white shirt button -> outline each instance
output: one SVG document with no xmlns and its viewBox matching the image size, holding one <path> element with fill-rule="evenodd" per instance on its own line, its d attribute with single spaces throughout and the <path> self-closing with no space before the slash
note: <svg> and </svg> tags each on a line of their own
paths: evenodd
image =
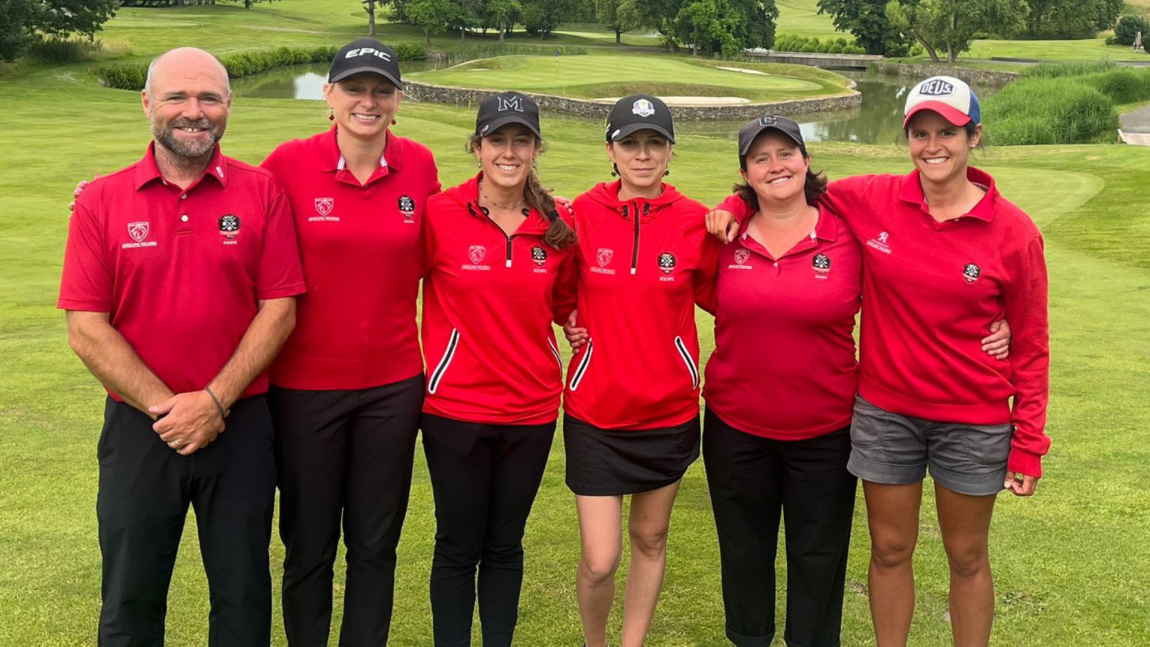
<svg viewBox="0 0 1150 647">
<path fill-rule="evenodd" d="M 188 215 L 185 214 L 181 216 L 181 221 L 183 222 L 187 222 L 189 219 Z"/>
<path fill-rule="evenodd" d="M 181 194 L 181 200 L 185 199 L 187 198 L 187 194 L 185 193 L 183 194 Z"/>
<path fill-rule="evenodd" d="M 774 262 L 773 265 L 774 267 L 778 267 L 779 265 L 779 263 L 778 262 Z"/>
</svg>

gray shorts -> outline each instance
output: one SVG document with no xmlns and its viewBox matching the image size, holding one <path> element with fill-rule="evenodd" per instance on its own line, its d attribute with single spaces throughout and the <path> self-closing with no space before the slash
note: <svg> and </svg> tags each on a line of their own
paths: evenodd
<svg viewBox="0 0 1150 647">
<path fill-rule="evenodd" d="M 876 406 L 857 395 L 851 428 L 852 450 L 847 469 L 859 478 L 877 483 L 898 485 L 918 483 L 924 480 L 928 466 L 931 477 L 938 483 L 958 493 L 977 496 L 994 494 L 1003 489 L 1013 433 L 1013 423 L 994 425 L 938 422 L 892 413 Z"/>
</svg>

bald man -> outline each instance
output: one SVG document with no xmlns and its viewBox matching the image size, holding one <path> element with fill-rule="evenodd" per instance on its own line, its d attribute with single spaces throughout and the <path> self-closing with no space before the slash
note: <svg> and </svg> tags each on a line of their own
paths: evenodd
<svg viewBox="0 0 1150 647">
<path fill-rule="evenodd" d="M 271 420 L 264 394 L 267 388 L 266 369 L 295 324 L 295 296 L 305 291 L 295 234 L 286 197 L 268 172 L 222 156 L 218 143 L 225 131 L 232 100 L 225 68 L 206 51 L 182 47 L 153 60 L 141 101 L 155 137 L 141 161 L 90 184 L 76 203 L 70 224 L 58 307 L 66 311 L 70 345 L 108 392 L 103 430 L 98 444 L 99 480 L 97 511 L 103 564 L 102 603 L 98 642 L 101 647 L 162 645 L 170 579 L 189 505 L 193 506 L 210 593 L 209 644 L 232 647 L 265 646 L 270 643 L 271 591 L 268 555 L 275 483 Z"/>
</svg>

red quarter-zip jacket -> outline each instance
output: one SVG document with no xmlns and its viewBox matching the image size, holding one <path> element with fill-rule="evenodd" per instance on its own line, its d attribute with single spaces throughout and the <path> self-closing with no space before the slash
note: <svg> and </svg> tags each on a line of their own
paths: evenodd
<svg viewBox="0 0 1150 647">
<path fill-rule="evenodd" d="M 463 421 L 496 424 L 534 425 L 551 422 L 557 419 L 562 387 L 562 367 L 551 322 L 563 323 L 575 306 L 576 271 L 574 247 L 560 252 L 544 244 L 542 238 L 550 224 L 545 216 L 530 209 L 526 219 L 510 237 L 479 207 L 477 195 L 480 175 L 429 199 L 422 242 L 424 262 L 422 341 L 428 373 L 424 412 Z"/>
<path fill-rule="evenodd" d="M 704 205 L 687 198 L 667 183 L 658 199 L 619 200 L 620 181 L 609 184 L 601 183 L 577 198 L 573 205 L 579 240 L 578 324 L 588 330 L 589 342 L 574 354 L 568 373 L 564 409 L 567 414 L 600 428 L 634 430 L 670 427 L 686 423 L 699 414 L 699 348 L 694 312 L 696 295 L 713 283 L 717 265 L 717 246 L 705 244 Z"/>
<path fill-rule="evenodd" d="M 930 215 L 917 170 L 905 176 L 887 175 L 856 176 L 831 183 L 822 202 L 843 217 L 863 246 L 864 258 L 859 394 L 877 406 L 901 414 L 933 420 L 985 425 L 1012 422 L 1015 428 L 1008 470 L 1040 478 L 1042 456 L 1049 452 L 1050 438 L 1044 433 L 1049 391 L 1048 287 L 1042 235 L 1030 218 L 1020 209 L 1002 197 L 990 175 L 971 166 L 967 179 L 987 189 L 984 197 L 967 215 L 940 223 Z M 987 335 L 991 322 L 1006 318 L 1013 333 L 1010 360 L 1000 362 L 981 350 L 980 339 Z M 718 207 L 739 215 L 746 211 L 741 200 L 729 198 Z"/>
</svg>

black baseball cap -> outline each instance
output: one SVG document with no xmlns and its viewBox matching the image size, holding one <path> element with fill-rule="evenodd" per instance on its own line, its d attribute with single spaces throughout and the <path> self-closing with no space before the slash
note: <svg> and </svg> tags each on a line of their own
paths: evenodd
<svg viewBox="0 0 1150 647">
<path fill-rule="evenodd" d="M 671 112 L 665 103 L 657 97 L 644 94 L 636 94 L 620 99 L 613 107 L 606 122 L 606 141 L 610 142 L 617 141 L 639 130 L 648 129 L 656 131 L 665 137 L 673 144 L 675 143 L 674 130 Z"/>
<path fill-rule="evenodd" d="M 774 115 L 764 115 L 742 127 L 739 133 L 738 143 L 740 160 L 745 156 L 757 136 L 766 130 L 775 130 L 789 137 L 799 146 L 804 156 L 808 155 L 800 128 L 797 123 L 788 118 Z"/>
<path fill-rule="evenodd" d="M 504 92 L 487 97 L 480 105 L 476 120 L 476 129 L 475 134 L 481 137 L 486 137 L 492 134 L 500 128 L 511 123 L 518 123 L 524 125 L 534 133 L 537 138 L 542 138 L 540 126 L 539 109 L 535 101 L 526 95 L 518 92 Z"/>
<path fill-rule="evenodd" d="M 362 72 L 371 72 L 381 75 L 402 91 L 403 87 L 398 59 L 394 51 L 386 45 L 374 39 L 365 37 L 357 39 L 346 45 L 337 52 L 329 72 L 328 83 L 334 83 Z"/>
</svg>

